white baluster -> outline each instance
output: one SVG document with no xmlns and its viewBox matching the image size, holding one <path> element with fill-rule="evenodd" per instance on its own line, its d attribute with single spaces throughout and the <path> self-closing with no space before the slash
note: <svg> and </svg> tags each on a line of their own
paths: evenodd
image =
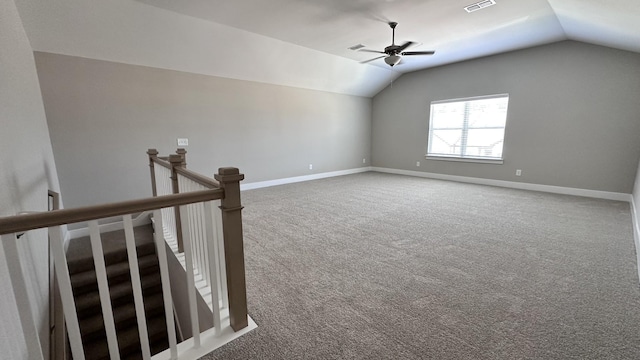
<svg viewBox="0 0 640 360">
<path fill-rule="evenodd" d="M 187 282 L 187 291 L 189 306 L 193 337 L 194 344 L 194 348 L 200 347 L 200 333 L 196 299 L 195 288 L 193 260 L 192 243 L 189 231 L 189 227 L 187 223 L 188 219 L 188 213 L 185 206 L 180 206 L 180 216 L 182 221 L 183 239 L 185 259 L 185 263 Z"/>
<path fill-rule="evenodd" d="M 198 215 L 197 217 L 199 226 L 200 234 L 200 243 L 203 262 L 202 272 L 206 282 L 211 289 L 213 282 L 210 276 L 210 257 L 208 253 L 208 249 L 209 239 L 207 232 L 207 220 L 205 217 L 204 203 L 197 203 Z"/>
<path fill-rule="evenodd" d="M 211 280 L 210 285 L 213 321 L 215 332 L 218 337 L 221 333 L 221 327 L 219 282 L 218 273 L 216 266 L 216 261 L 212 260 L 212 262 L 208 268 L 209 277 Z M 208 254 L 210 259 L 216 259 L 216 243 L 215 239 L 216 235 L 214 224 L 215 224 L 214 213 L 215 202 L 213 201 L 203 203 L 206 236 L 205 239 L 207 246 Z"/>
<path fill-rule="evenodd" d="M 151 356 L 149 342 L 144 304 L 142 294 L 142 289 L 139 270 L 135 240 L 131 215 L 125 215 L 123 218 L 127 251 L 129 263 L 134 299 L 142 353 L 144 360 L 149 360 Z"/>
<path fill-rule="evenodd" d="M 89 221 L 89 225 L 91 245 L 95 267 L 95 271 L 97 280 L 104 323 L 107 337 L 107 341 L 109 349 L 110 358 L 113 360 L 119 360 L 120 357 L 111 303 L 104 257 L 98 224 L 96 220 Z"/>
<path fill-rule="evenodd" d="M 153 214 L 157 227 L 154 232 L 154 236 L 159 263 L 162 285 L 166 323 L 170 348 L 171 359 L 177 359 L 177 344 L 175 326 L 175 322 L 173 312 L 173 305 L 169 275 L 165 241 L 162 231 L 163 226 L 162 221 L 162 216 L 160 210 L 155 210 Z"/>
<path fill-rule="evenodd" d="M 213 202 L 217 205 L 214 208 L 215 230 L 216 237 L 215 240 L 217 252 L 216 257 L 216 261 L 218 268 L 218 272 L 220 288 L 220 295 L 222 303 L 222 308 L 228 308 L 228 293 L 226 279 L 226 266 L 224 246 L 224 240 L 222 222 L 222 213 L 220 208 L 221 204 L 220 199 Z"/>
<path fill-rule="evenodd" d="M 64 247 L 64 241 L 61 232 L 61 226 L 49 227 L 49 236 L 51 244 L 51 249 L 54 260 L 54 266 L 59 288 L 63 309 L 72 355 L 74 360 L 85 360 L 82 341 L 76 309 L 75 303 L 72 290 L 70 278 Z"/>
</svg>

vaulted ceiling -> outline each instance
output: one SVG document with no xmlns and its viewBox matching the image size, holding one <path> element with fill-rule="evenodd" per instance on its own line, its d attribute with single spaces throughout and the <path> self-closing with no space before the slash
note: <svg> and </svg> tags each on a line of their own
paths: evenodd
<svg viewBox="0 0 640 360">
<path fill-rule="evenodd" d="M 640 52 L 640 0 L 495 0 L 496 4 L 471 13 L 463 9 L 475 0 L 115 0 L 15 0 L 34 51 L 41 51 L 253 81 L 369 97 L 374 95 L 403 73 L 494 54 L 569 39 L 636 52 Z M 414 40 L 411 51 L 436 50 L 436 55 L 404 57 L 401 64 L 391 68 L 380 59 L 364 64 L 359 63 L 378 54 L 347 49 L 361 43 L 368 49 L 381 50 L 392 43 L 388 21 L 397 21 L 396 44 Z"/>
</svg>

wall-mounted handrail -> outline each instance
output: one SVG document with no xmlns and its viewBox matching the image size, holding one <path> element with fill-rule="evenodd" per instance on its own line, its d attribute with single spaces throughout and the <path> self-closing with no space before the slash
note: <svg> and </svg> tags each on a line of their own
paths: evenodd
<svg viewBox="0 0 640 360">
<path fill-rule="evenodd" d="M 177 206 L 197 202 L 208 201 L 222 199 L 224 196 L 224 192 L 221 188 L 201 191 L 160 196 L 149 198 L 104 204 L 100 205 L 58 210 L 40 213 L 19 215 L 8 217 L 0 217 L 0 235 L 27 231 L 35 229 L 79 222 L 82 222 L 104 218 L 140 212 L 161 208 Z"/>
</svg>

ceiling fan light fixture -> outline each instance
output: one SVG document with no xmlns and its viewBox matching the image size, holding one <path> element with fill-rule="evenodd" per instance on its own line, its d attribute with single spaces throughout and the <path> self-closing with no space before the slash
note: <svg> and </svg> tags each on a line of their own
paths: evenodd
<svg viewBox="0 0 640 360">
<path fill-rule="evenodd" d="M 392 67 L 397 64 L 401 61 L 401 56 L 397 55 L 391 55 L 389 56 L 384 58 L 385 63 Z"/>
</svg>

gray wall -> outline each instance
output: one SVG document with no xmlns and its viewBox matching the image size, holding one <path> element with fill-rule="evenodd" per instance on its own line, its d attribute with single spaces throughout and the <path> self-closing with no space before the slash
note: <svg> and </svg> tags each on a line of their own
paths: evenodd
<svg viewBox="0 0 640 360">
<path fill-rule="evenodd" d="M 369 166 L 371 131 L 371 99 L 295 88 L 243 81 L 46 53 L 35 52 L 36 60 L 54 152 L 66 206 L 76 206 L 150 196 L 150 182 L 145 151 L 154 147 L 165 155 L 176 150 L 176 137 L 189 138 L 187 150 L 188 167 L 211 176 L 222 166 L 236 166 L 245 174 L 247 183 Z M 313 171 L 307 168 L 313 163 Z"/>
<path fill-rule="evenodd" d="M 21 211 L 47 211 L 47 189 L 59 190 L 56 172 L 34 60 L 31 48 L 13 0 L 0 0 L 0 189 L 0 216 L 9 216 Z M 28 326 L 20 327 L 20 319 L 30 307 L 34 315 L 36 328 L 41 339 L 45 358 L 48 358 L 48 259 L 46 230 L 28 232 L 19 242 L 20 259 L 25 273 L 30 298 L 26 299 L 14 293 L 9 270 L 18 270 L 14 256 L 7 257 L 4 247 L 0 246 L 0 338 L 1 359 L 26 359 L 29 351 L 34 352 L 38 347 L 35 337 L 29 333 Z"/>
<path fill-rule="evenodd" d="M 640 54 L 569 41 L 558 43 L 426 70 L 405 75 L 373 98 L 372 150 L 372 166 L 454 175 L 625 193 L 631 193 L 640 154 L 640 100 Z M 425 160 L 430 101 L 492 94 L 510 93 L 510 100 L 504 147 L 504 165 Z M 515 177 L 515 169 L 522 169 L 522 177 Z M 421 161 L 421 167 L 416 167 L 416 161 Z"/>
</svg>

